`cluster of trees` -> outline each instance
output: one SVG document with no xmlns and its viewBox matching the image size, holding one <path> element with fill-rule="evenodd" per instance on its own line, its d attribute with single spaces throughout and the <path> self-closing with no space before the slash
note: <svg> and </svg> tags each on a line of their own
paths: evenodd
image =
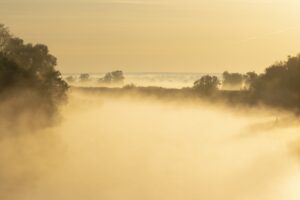
<svg viewBox="0 0 300 200">
<path fill-rule="evenodd" d="M 229 88 L 234 88 L 242 94 L 246 94 L 246 101 L 254 103 L 264 103 L 264 104 L 296 109 L 300 111 L 300 55 L 296 56 L 289 56 L 287 61 L 278 62 L 267 68 L 263 74 L 257 74 L 254 72 L 249 72 L 245 74 L 224 72 L 223 74 L 223 89 Z M 221 82 L 216 76 L 207 75 L 194 82 L 194 88 L 202 94 L 207 94 L 216 93 L 219 89 Z"/>
<path fill-rule="evenodd" d="M 114 71 L 110 72 L 109 72 L 105 74 L 103 78 L 98 79 L 98 83 L 103 84 L 120 84 L 120 85 L 124 83 L 124 79 L 125 79 L 123 71 L 119 70 Z M 90 80 L 90 75 L 87 73 L 82 73 L 84 74 L 80 74 L 79 79 L 80 82 L 86 82 Z M 66 76 L 66 81 L 70 82 L 70 83 L 75 81 L 75 78 L 72 76 L 68 76 L 67 78 Z"/>
<path fill-rule="evenodd" d="M 87 73 L 83 73 L 79 75 L 79 78 L 80 82 L 85 82 L 89 81 L 90 77 L 91 76 Z M 71 83 L 76 81 L 76 78 L 73 76 L 68 76 L 64 79 L 69 83 Z"/>
<path fill-rule="evenodd" d="M 268 104 L 285 107 L 292 108 L 300 109 L 300 55 L 292 57 L 290 55 L 286 61 L 276 63 L 266 69 L 264 73 L 260 74 L 250 85 L 250 91 L 253 98 L 258 99 Z"/>
<path fill-rule="evenodd" d="M 222 83 L 222 89 L 237 90 L 242 89 L 246 89 L 250 87 L 252 82 L 259 76 L 254 72 L 247 72 L 246 74 L 236 73 L 229 73 L 228 71 L 224 71 L 222 75 L 223 80 Z"/>
<path fill-rule="evenodd" d="M 218 87 L 220 83 L 219 79 L 215 76 L 205 75 L 206 76 L 202 76 L 198 81 L 197 79 L 194 83 L 194 87 L 193 88 L 198 91 L 199 91 L 204 94 L 209 94 L 214 92 L 218 90 Z"/>
<path fill-rule="evenodd" d="M 79 78 L 81 82 L 85 82 L 89 80 L 90 76 L 88 73 L 82 73 L 84 74 L 80 74 Z"/>
<path fill-rule="evenodd" d="M 12 35 L 6 26 L 0 24 L 0 100 L 7 98 L 13 94 L 17 95 L 22 92 L 26 91 L 35 95 L 35 99 L 31 99 L 35 108 L 46 109 L 49 114 L 53 112 L 57 109 L 57 106 L 66 100 L 66 93 L 68 89 L 68 84 L 63 80 L 59 71 L 55 69 L 58 60 L 52 55 L 50 54 L 47 45 L 39 44 L 34 45 L 30 43 L 26 43 L 21 39 Z M 27 95 L 27 97 L 34 96 L 32 95 Z"/>
<path fill-rule="evenodd" d="M 222 88 L 225 89 L 239 89 L 241 88 L 243 84 L 244 76 L 242 74 L 238 73 L 229 73 L 228 71 L 224 71 L 222 75 L 223 77 Z"/>
<path fill-rule="evenodd" d="M 217 77 L 216 76 L 206 75 L 202 77 L 194 82 L 194 88 L 201 92 L 206 93 L 210 93 L 219 90 L 220 87 L 224 90 L 246 90 L 250 88 L 258 77 L 258 75 L 254 72 L 247 72 L 246 74 L 236 73 L 231 73 L 227 71 L 226 71 L 222 73 L 222 81 Z"/>
<path fill-rule="evenodd" d="M 99 79 L 99 83 L 103 83 L 108 84 L 112 83 L 117 84 L 123 84 L 123 82 L 125 78 L 123 72 L 123 71 L 118 70 L 116 71 L 110 72 L 105 74 L 104 77 Z"/>
<path fill-rule="evenodd" d="M 56 111 L 58 105 L 66 100 L 66 93 L 68 89 L 68 84 L 63 80 L 59 71 L 55 69 L 57 63 L 57 59 L 49 53 L 48 46 L 41 44 L 36 44 L 26 43 L 21 39 L 12 35 L 4 25 L 0 24 L 0 101 L 9 97 L 12 93 L 17 94 L 28 90 L 36 95 L 26 95 L 32 97 L 33 107 L 45 110 L 49 113 Z M 222 82 L 215 76 L 206 75 L 195 81 L 193 89 L 202 94 L 207 95 L 217 92 L 222 84 L 222 89 L 233 89 L 237 91 L 243 90 L 243 94 L 247 94 L 247 100 L 253 102 L 262 102 L 271 105 L 300 109 L 300 55 L 296 56 L 289 56 L 287 61 L 276 63 L 266 69 L 264 73 L 260 74 L 253 72 L 249 72 L 245 74 L 225 72 L 222 75 Z M 122 71 L 119 70 L 107 73 L 103 77 L 99 79 L 99 83 L 104 84 L 123 84 L 124 79 L 124 75 Z M 80 81 L 85 81 L 89 80 L 89 74 L 80 74 Z M 70 82 L 75 81 L 74 77 L 70 76 L 66 80 Z"/>
</svg>

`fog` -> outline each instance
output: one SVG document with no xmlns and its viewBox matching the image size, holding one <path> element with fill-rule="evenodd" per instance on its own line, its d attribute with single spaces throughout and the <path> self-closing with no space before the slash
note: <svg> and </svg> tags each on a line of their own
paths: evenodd
<svg viewBox="0 0 300 200">
<path fill-rule="evenodd" d="M 68 83 L 74 86 L 85 87 L 97 87 L 101 86 L 110 87 L 117 87 L 124 86 L 129 84 L 133 84 L 137 86 L 147 87 L 152 86 L 168 88 L 177 88 L 190 87 L 193 85 L 194 81 L 206 74 L 200 73 L 176 73 L 166 72 L 164 73 L 152 72 L 135 73 L 125 72 L 125 77 L 123 85 L 117 84 L 118 85 L 112 84 L 103 84 L 99 83 L 99 78 L 105 77 L 105 73 L 90 73 L 90 78 L 86 81 L 80 81 L 80 74 L 64 74 L 63 76 L 65 80 L 68 77 L 72 77 L 74 81 Z M 218 75 L 220 74 L 215 74 Z"/>
<path fill-rule="evenodd" d="M 300 176 L 298 154 L 299 128 L 296 119 L 287 113 L 262 109 L 240 110 L 233 110 L 220 105 L 214 105 L 181 101 L 167 102 L 139 97 L 111 97 L 70 91 L 68 104 L 61 109 L 61 122 L 53 127 L 28 133 L 1 139 L 1 171 L 1 191 L 2 199 L 11 200 L 68 200 L 96 200 L 103 199 L 107 200 L 126 199 L 134 200 L 147 199 L 181 200 L 185 199 L 230 200 L 236 199 L 241 200 L 265 200 L 298 199 L 300 192 Z"/>
</svg>

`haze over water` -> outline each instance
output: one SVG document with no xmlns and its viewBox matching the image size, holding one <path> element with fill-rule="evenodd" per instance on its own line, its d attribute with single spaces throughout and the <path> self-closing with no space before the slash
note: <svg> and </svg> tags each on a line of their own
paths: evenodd
<svg viewBox="0 0 300 200">
<path fill-rule="evenodd" d="M 41 174 L 34 185 L 28 187 L 22 192 L 18 193 L 16 199 L 28 200 L 51 199 L 64 200 L 105 199 L 109 200 L 122 199 L 200 199 L 219 200 L 246 199 L 265 200 L 298 199 L 300 183 L 299 161 L 297 157 L 297 143 L 299 139 L 299 128 L 294 124 L 288 124 L 295 119 L 286 113 L 279 114 L 275 111 L 249 110 L 229 110 L 224 106 L 205 103 L 186 102 L 182 100 L 167 102 L 139 97 L 134 98 L 129 96 L 117 99 L 101 95 L 72 92 L 69 103 L 63 110 L 63 122 L 57 127 L 50 130 L 59 138 L 61 153 L 55 153 L 49 158 L 54 167 L 49 167 Z M 277 123 L 275 117 L 279 119 Z"/>
<path fill-rule="evenodd" d="M 178 88 L 189 87 L 193 86 L 194 82 L 200 78 L 207 73 L 188 73 L 160 72 L 141 72 L 139 73 L 125 72 L 125 79 L 122 86 L 132 84 L 136 86 L 142 86 L 146 87 L 151 86 L 169 88 Z M 74 82 L 71 83 L 72 85 L 89 87 L 93 87 L 102 86 L 99 83 L 99 78 L 102 78 L 106 73 L 89 73 L 90 76 L 88 81 L 84 82 L 80 81 L 80 74 L 72 73 L 67 74 L 63 74 L 64 79 L 70 76 L 74 77 Z M 208 73 L 208 74 L 216 75 L 221 77 L 221 73 Z M 108 87 L 120 87 L 120 85 L 105 85 Z"/>
<path fill-rule="evenodd" d="M 299 52 L 300 40 L 300 0 L 77 0 L 0 0 L 0 200 L 206 200 L 300 200 L 300 56 Z"/>
</svg>

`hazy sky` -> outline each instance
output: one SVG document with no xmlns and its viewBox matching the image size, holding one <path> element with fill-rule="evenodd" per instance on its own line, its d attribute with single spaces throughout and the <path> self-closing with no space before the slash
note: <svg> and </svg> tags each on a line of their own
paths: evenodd
<svg viewBox="0 0 300 200">
<path fill-rule="evenodd" d="M 138 72 L 145 71 L 149 72 L 162 71 L 191 72 L 221 72 L 225 70 L 245 72 L 249 70 L 261 71 L 275 61 L 285 59 L 287 55 L 294 55 L 300 52 L 300 0 L 295 0 L 0 0 L 0 23 L 6 24 L 14 34 L 23 38 L 28 42 L 47 44 L 52 52 L 59 60 L 58 69 L 64 72 L 104 72 L 120 68 L 126 72 Z"/>
</svg>

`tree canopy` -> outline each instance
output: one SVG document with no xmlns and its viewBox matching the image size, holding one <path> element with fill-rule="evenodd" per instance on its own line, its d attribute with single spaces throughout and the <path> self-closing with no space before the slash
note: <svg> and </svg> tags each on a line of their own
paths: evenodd
<svg viewBox="0 0 300 200">
<path fill-rule="evenodd" d="M 255 97 L 262 101 L 266 102 L 268 104 L 277 105 L 287 107 L 295 107 L 300 108 L 300 55 L 293 57 L 289 56 L 286 62 L 279 62 L 267 68 L 264 73 L 260 74 L 251 84 L 251 91 Z"/>
<path fill-rule="evenodd" d="M 209 93 L 213 92 L 217 90 L 218 90 L 218 86 L 220 83 L 220 82 L 216 76 L 204 75 L 206 76 L 203 76 L 198 80 L 194 82 L 194 89 L 196 89 L 196 90 L 206 94 Z"/>
<path fill-rule="evenodd" d="M 58 60 L 52 55 L 50 54 L 47 45 L 39 44 L 34 45 L 30 43 L 26 43 L 21 39 L 12 35 L 4 25 L 0 24 L 0 101 L 13 95 L 16 96 L 20 95 L 24 91 L 30 92 L 35 94 L 35 98 L 32 101 L 32 109 L 44 109 L 49 115 L 57 110 L 57 106 L 66 100 L 66 93 L 68 89 L 67 83 L 63 80 L 59 71 L 55 69 Z M 26 98 L 34 97 L 32 95 L 27 95 Z"/>
<path fill-rule="evenodd" d="M 229 73 L 228 71 L 224 71 L 226 72 L 223 72 L 222 77 L 223 75 L 223 81 L 222 83 L 223 89 L 241 89 L 242 87 L 244 78 L 242 74 L 238 73 Z"/>
</svg>

